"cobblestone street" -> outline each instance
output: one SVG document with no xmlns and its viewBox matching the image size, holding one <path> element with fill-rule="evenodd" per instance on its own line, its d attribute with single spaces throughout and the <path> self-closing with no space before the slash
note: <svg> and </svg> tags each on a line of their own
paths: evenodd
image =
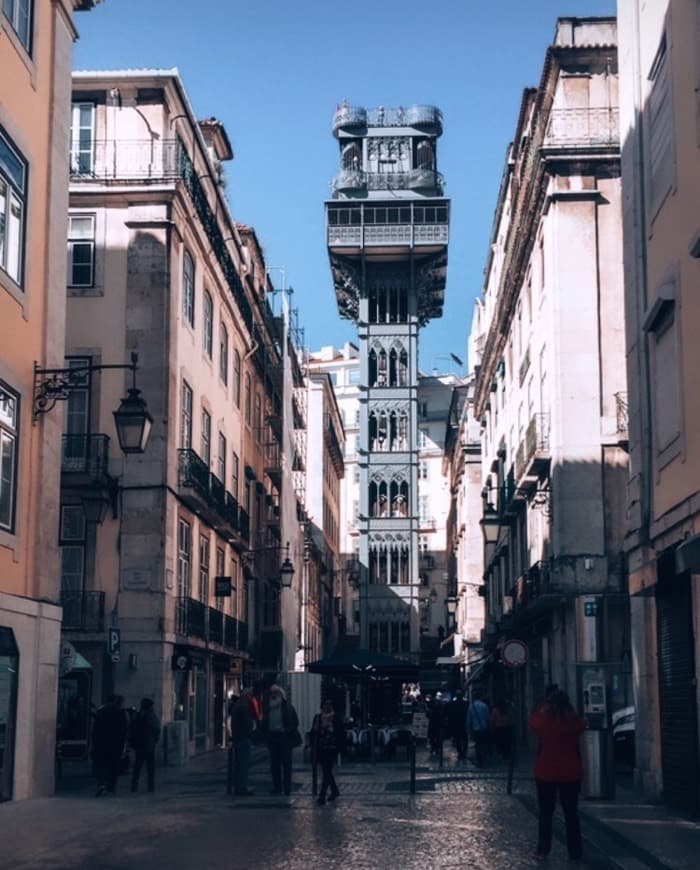
<svg viewBox="0 0 700 870">
<path fill-rule="evenodd" d="M 120 791 L 115 797 L 95 799 L 91 781 L 86 778 L 64 782 L 68 790 L 51 799 L 19 802 L 0 806 L 3 870 L 95 870 L 118 870 L 139 865 L 153 867 L 284 868 L 288 870 L 318 866 L 363 870 L 371 868 L 436 868 L 466 866 L 485 869 L 531 867 L 536 828 L 530 780 L 525 771 L 517 773 L 512 796 L 505 794 L 505 768 L 490 768 L 485 771 L 454 766 L 448 758 L 442 771 L 421 752 L 418 759 L 416 796 L 409 795 L 409 765 L 397 763 L 391 765 L 347 764 L 339 770 L 338 779 L 342 794 L 337 803 L 319 807 L 312 797 L 310 767 L 299 765 L 295 771 L 293 796 L 289 799 L 268 796 L 269 783 L 263 752 L 258 752 L 251 779 L 256 794 L 245 799 L 225 795 L 226 757 L 221 751 L 192 760 L 185 769 L 159 769 L 160 779 L 156 795 L 128 794 L 126 777 L 119 780 Z M 586 867 L 621 867 L 632 868 L 694 865 L 646 863 L 632 856 L 616 861 L 587 842 Z M 556 840 L 547 867 L 567 867 L 565 848 Z"/>
</svg>

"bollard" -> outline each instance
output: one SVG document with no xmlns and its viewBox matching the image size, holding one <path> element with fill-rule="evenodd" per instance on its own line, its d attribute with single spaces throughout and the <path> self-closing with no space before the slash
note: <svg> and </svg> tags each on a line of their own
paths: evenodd
<svg viewBox="0 0 700 870">
<path fill-rule="evenodd" d="M 415 795 L 416 789 L 416 745 L 415 738 L 412 737 L 409 750 L 410 752 L 410 793 Z"/>
<path fill-rule="evenodd" d="M 233 795 L 233 784 L 234 762 L 234 751 L 233 742 L 229 743 L 227 763 L 227 795 Z"/>
</svg>

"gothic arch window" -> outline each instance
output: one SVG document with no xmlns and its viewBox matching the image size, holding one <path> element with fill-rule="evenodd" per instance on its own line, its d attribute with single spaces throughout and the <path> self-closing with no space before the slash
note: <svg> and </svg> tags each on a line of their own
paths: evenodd
<svg viewBox="0 0 700 870">
<path fill-rule="evenodd" d="M 398 368 L 398 386 L 408 386 L 408 355 L 405 349 L 402 349 L 399 355 Z"/>
</svg>

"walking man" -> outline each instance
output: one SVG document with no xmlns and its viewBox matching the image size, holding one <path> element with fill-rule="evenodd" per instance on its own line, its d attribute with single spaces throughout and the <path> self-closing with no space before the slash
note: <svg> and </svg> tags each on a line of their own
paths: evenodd
<svg viewBox="0 0 700 870">
<path fill-rule="evenodd" d="M 130 728 L 130 743 L 135 752 L 134 764 L 132 769 L 131 792 L 137 792 L 141 770 L 145 762 L 147 773 L 147 787 L 149 792 L 153 792 L 155 788 L 155 750 L 160 734 L 160 721 L 154 711 L 154 705 L 151 699 L 143 698 L 140 703 L 140 708 L 132 720 Z"/>
<path fill-rule="evenodd" d="M 110 695 L 104 705 L 98 709 L 95 715 L 92 731 L 92 755 L 97 785 L 96 796 L 114 793 L 121 761 L 125 748 L 128 725 L 127 715 L 123 707 L 123 697 L 119 695 Z"/>
<path fill-rule="evenodd" d="M 291 795 L 292 749 L 301 743 L 298 730 L 299 724 L 298 716 L 292 704 L 288 701 L 285 693 L 281 686 L 275 684 L 271 686 L 263 708 L 261 728 L 266 737 L 269 751 L 272 783 L 271 794 L 280 794 L 283 790 L 285 795 Z"/>
<path fill-rule="evenodd" d="M 479 768 L 484 766 L 489 747 L 490 727 L 490 710 L 480 694 L 475 694 L 467 712 L 467 729 L 471 734 L 475 745 L 476 763 Z"/>
</svg>

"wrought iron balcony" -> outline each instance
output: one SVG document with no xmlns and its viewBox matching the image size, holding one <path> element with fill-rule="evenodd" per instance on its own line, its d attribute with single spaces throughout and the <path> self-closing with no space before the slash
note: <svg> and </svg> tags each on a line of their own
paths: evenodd
<svg viewBox="0 0 700 870">
<path fill-rule="evenodd" d="M 534 413 L 529 422 L 525 435 L 516 452 L 514 468 L 515 480 L 518 486 L 537 483 L 538 478 L 549 468 L 550 454 L 549 440 L 550 430 L 550 416 L 548 412 Z"/>
<path fill-rule="evenodd" d="M 248 624 L 228 615 L 224 615 L 224 644 L 228 649 L 244 651 L 248 651 Z"/>
<path fill-rule="evenodd" d="M 328 227 L 328 244 L 330 248 L 341 247 L 400 246 L 441 245 L 447 245 L 449 240 L 449 226 L 446 222 L 438 224 L 421 224 L 417 225 L 403 224 L 370 225 L 360 226 L 340 226 L 334 225 Z"/>
<path fill-rule="evenodd" d="M 238 514 L 238 528 L 241 538 L 246 542 L 248 542 L 250 537 L 250 520 L 248 512 L 241 507 L 239 507 Z"/>
<path fill-rule="evenodd" d="M 191 449 L 179 449 L 179 466 L 178 491 L 181 499 L 213 526 L 224 534 L 244 533 L 240 526 L 240 510 L 234 496 L 226 490 L 223 482 L 210 471 L 206 463 Z"/>
<path fill-rule="evenodd" d="M 367 172 L 357 169 L 341 170 L 333 181 L 333 189 L 337 191 L 350 190 L 385 190 L 389 191 L 400 190 L 435 190 L 438 195 L 442 195 L 444 184 L 443 176 L 434 170 L 428 169 L 416 169 L 405 172 L 382 173 L 378 172 Z"/>
<path fill-rule="evenodd" d="M 80 475 L 89 481 L 102 482 L 108 470 L 109 435 L 101 434 L 82 434 L 72 435 L 62 435 L 62 449 L 61 470 L 64 475 Z"/>
<path fill-rule="evenodd" d="M 104 609 L 105 593 L 101 591 L 79 591 L 75 592 L 65 591 L 61 593 L 61 605 L 63 609 L 62 620 L 62 630 L 67 631 L 78 631 L 99 633 L 104 631 Z"/>
<path fill-rule="evenodd" d="M 354 129 L 367 127 L 367 114 L 366 109 L 359 107 L 354 107 L 346 105 L 341 105 L 336 110 L 333 117 L 332 128 L 334 135 L 341 129 Z"/>
<path fill-rule="evenodd" d="M 616 107 L 604 108 L 582 107 L 584 108 L 569 108 L 553 109 L 550 114 L 549 121 L 543 144 L 543 148 L 582 148 L 619 146 L 620 139 L 619 124 L 619 112 Z"/>
<path fill-rule="evenodd" d="M 188 597 L 179 597 L 176 603 L 176 630 L 178 634 L 201 639 L 205 641 L 207 637 L 206 624 L 207 608 L 205 604 L 195 599 Z"/>
<path fill-rule="evenodd" d="M 82 150 L 72 149 L 70 155 L 70 170 L 71 180 L 80 182 L 97 180 L 101 181 L 108 180 L 133 181 L 141 183 L 148 181 L 173 181 L 181 175 L 181 146 L 178 139 L 154 139 L 139 140 L 116 139 L 94 140 L 90 148 Z"/>
<path fill-rule="evenodd" d="M 216 608 L 208 607 L 208 637 L 210 642 L 223 645 L 224 641 L 224 614 Z"/>
<path fill-rule="evenodd" d="M 208 466 L 193 449 L 182 449 L 178 451 L 179 457 L 179 487 L 191 489 L 204 499 L 209 500 L 209 478 L 210 474 Z"/>
</svg>

